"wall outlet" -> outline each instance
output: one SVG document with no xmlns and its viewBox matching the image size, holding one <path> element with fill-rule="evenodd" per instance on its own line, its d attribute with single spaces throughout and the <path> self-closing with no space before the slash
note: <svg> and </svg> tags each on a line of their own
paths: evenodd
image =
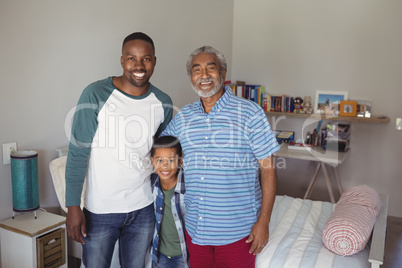
<svg viewBox="0 0 402 268">
<path fill-rule="evenodd" d="M 402 118 L 396 118 L 396 130 L 402 130 Z"/>
<path fill-rule="evenodd" d="M 17 149 L 17 144 L 16 142 L 13 142 L 9 143 L 3 144 L 3 165 L 7 165 L 10 164 L 10 155 L 12 151 L 16 151 Z"/>
</svg>

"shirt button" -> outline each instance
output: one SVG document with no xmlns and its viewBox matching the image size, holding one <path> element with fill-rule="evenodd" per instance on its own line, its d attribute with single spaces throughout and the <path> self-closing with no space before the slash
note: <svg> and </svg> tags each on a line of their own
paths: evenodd
<svg viewBox="0 0 402 268">
<path fill-rule="evenodd" d="M 160 210 L 164 209 L 162 208 L 161 206 Z"/>
<path fill-rule="evenodd" d="M 211 120 L 208 118 L 205 120 L 209 122 Z"/>
<path fill-rule="evenodd" d="M 205 161 L 206 157 L 205 156 L 202 157 Z"/>
<path fill-rule="evenodd" d="M 202 218 L 203 217 L 199 217 L 200 221 Z"/>
<path fill-rule="evenodd" d="M 203 200 L 203 198 L 200 198 L 200 200 Z"/>
<path fill-rule="evenodd" d="M 208 138 L 209 137 L 205 137 L 206 141 Z"/>
<path fill-rule="evenodd" d="M 204 180 L 204 177 L 201 177 L 201 180 Z"/>
</svg>

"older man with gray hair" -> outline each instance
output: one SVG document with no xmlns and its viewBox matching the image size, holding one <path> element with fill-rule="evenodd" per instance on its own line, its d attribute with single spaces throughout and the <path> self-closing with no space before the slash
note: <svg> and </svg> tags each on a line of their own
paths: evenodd
<svg viewBox="0 0 402 268">
<path fill-rule="evenodd" d="M 187 207 L 185 226 L 191 267 L 254 267 L 255 257 L 268 242 L 269 232 L 268 228 L 276 190 L 276 172 L 273 162 L 273 153 L 279 150 L 279 146 L 262 109 L 254 102 L 234 96 L 230 88 L 224 86 L 227 69 L 226 59 L 222 53 L 210 46 L 204 46 L 194 51 L 189 57 L 187 64 L 187 70 L 193 89 L 201 98 L 197 101 L 187 105 L 181 109 L 162 134 L 179 137 L 184 153 L 184 171 L 186 186 L 185 203 Z M 258 176 L 261 169 L 261 178 Z"/>
</svg>

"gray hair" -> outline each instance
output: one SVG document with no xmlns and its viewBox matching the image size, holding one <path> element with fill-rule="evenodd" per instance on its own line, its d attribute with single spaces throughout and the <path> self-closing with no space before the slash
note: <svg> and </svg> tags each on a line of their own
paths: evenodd
<svg viewBox="0 0 402 268">
<path fill-rule="evenodd" d="M 186 65 L 187 69 L 187 73 L 190 78 L 191 76 L 191 63 L 194 57 L 200 54 L 214 54 L 218 58 L 220 66 L 220 70 L 222 74 L 223 71 L 227 71 L 227 63 L 225 57 L 221 52 L 214 48 L 210 46 L 204 46 L 197 49 L 192 53 L 189 55 L 188 60 Z"/>
</svg>

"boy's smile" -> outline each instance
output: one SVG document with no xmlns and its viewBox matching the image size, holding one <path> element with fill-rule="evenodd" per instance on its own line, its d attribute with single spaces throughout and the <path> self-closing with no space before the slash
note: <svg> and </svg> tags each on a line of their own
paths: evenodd
<svg viewBox="0 0 402 268">
<path fill-rule="evenodd" d="M 164 190 L 169 190 L 176 185 L 178 169 L 180 165 L 176 149 L 174 148 L 157 148 L 151 160 L 156 172 L 159 176 L 160 182 Z"/>
</svg>

